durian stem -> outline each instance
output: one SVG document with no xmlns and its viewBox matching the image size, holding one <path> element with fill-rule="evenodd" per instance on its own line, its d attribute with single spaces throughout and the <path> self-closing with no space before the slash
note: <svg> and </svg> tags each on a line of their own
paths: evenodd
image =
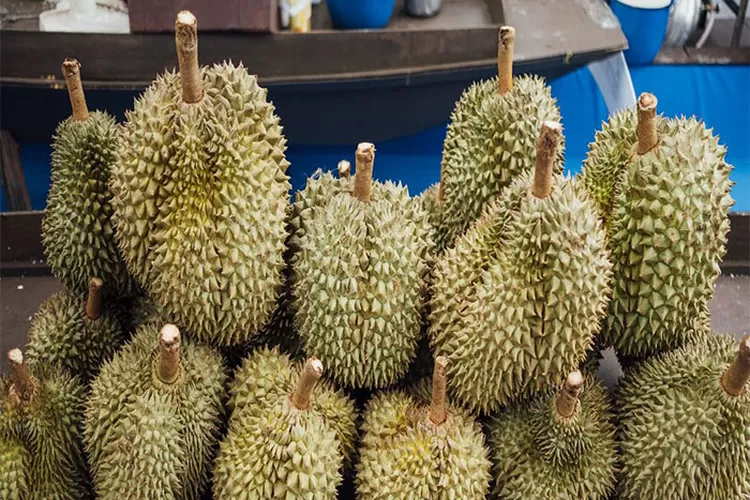
<svg viewBox="0 0 750 500">
<path fill-rule="evenodd" d="M 732 396 L 739 396 L 745 391 L 746 385 L 750 379 L 750 335 L 746 335 L 740 342 L 737 356 L 723 374 L 721 378 L 721 383 L 722 387 L 726 393 Z"/>
<path fill-rule="evenodd" d="M 542 126 L 541 130 L 537 143 L 534 176 L 532 190 L 532 194 L 536 197 L 542 199 L 548 197 L 552 190 L 552 179 L 557 150 L 562 132 L 561 124 L 550 121 L 545 121 Z"/>
<path fill-rule="evenodd" d="M 175 29 L 176 46 L 182 87 L 182 93 L 183 101 L 187 103 L 194 103 L 200 101 L 203 95 L 203 91 L 198 56 L 197 20 L 191 12 L 184 10 L 178 13 L 176 18 Z"/>
<path fill-rule="evenodd" d="M 298 384 L 295 391 L 291 397 L 292 404 L 299 410 L 305 410 L 309 407 L 310 397 L 314 387 L 323 374 L 323 366 L 321 361 L 314 357 L 310 357 L 305 363 L 300 374 Z"/>
<path fill-rule="evenodd" d="M 447 362 L 447 358 L 443 356 L 439 356 L 435 359 L 432 383 L 432 398 L 430 406 L 429 418 L 433 424 L 438 425 L 442 424 L 447 418 L 446 402 Z"/>
<path fill-rule="evenodd" d="M 345 160 L 341 160 L 338 164 L 338 174 L 340 178 L 348 179 L 351 175 L 351 165 L 349 161 Z"/>
<path fill-rule="evenodd" d="M 367 203 L 371 197 L 373 168 L 375 148 L 373 144 L 363 142 L 358 145 L 356 152 L 356 168 L 353 195 L 361 201 Z"/>
<path fill-rule="evenodd" d="M 658 135 L 656 125 L 656 109 L 658 101 L 655 96 L 649 93 L 643 93 L 639 96 L 637 116 L 638 120 L 637 127 L 637 153 L 640 155 L 645 154 L 656 146 L 658 142 Z"/>
<path fill-rule="evenodd" d="M 26 402 L 30 400 L 36 389 L 38 382 L 30 373 L 28 367 L 24 361 L 23 355 L 20 349 L 16 348 L 8 351 L 8 359 L 10 363 L 12 386 L 11 390 L 14 396 L 21 402 Z"/>
<path fill-rule="evenodd" d="M 442 179 L 441 180 L 438 184 L 438 188 L 437 192 L 436 199 L 438 203 L 442 203 L 444 199 L 444 191 Z"/>
<path fill-rule="evenodd" d="M 512 72 L 515 32 L 514 27 L 502 26 L 498 33 L 498 53 L 497 57 L 498 73 L 498 94 L 502 96 L 509 92 L 512 88 Z"/>
<path fill-rule="evenodd" d="M 62 71 L 67 87 L 72 109 L 73 120 L 78 121 L 85 121 L 89 116 L 89 112 L 87 106 L 80 75 L 80 64 L 76 59 L 66 58 L 62 65 Z"/>
<path fill-rule="evenodd" d="M 178 328 L 172 324 L 167 324 L 160 330 L 159 344 L 160 348 L 159 355 L 158 376 L 160 380 L 166 384 L 172 384 L 177 380 L 180 370 L 180 333 Z"/>
<path fill-rule="evenodd" d="M 574 371 L 569 374 L 564 384 L 563 388 L 558 395 L 556 399 L 556 409 L 559 416 L 565 419 L 569 419 L 576 413 L 578 405 L 578 398 L 583 388 L 584 379 L 580 371 Z"/>
<path fill-rule="evenodd" d="M 85 309 L 88 320 L 96 320 L 100 318 L 103 312 L 103 287 L 104 283 L 102 279 L 96 277 L 92 277 L 89 282 L 89 290 Z"/>
</svg>

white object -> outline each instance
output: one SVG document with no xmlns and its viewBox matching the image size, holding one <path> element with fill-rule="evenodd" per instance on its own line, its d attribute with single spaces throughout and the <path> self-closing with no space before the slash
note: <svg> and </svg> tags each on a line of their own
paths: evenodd
<svg viewBox="0 0 750 500">
<path fill-rule="evenodd" d="M 620 3 L 633 8 L 646 9 L 660 9 L 665 8 L 670 6 L 673 0 L 616 0 Z"/>
<path fill-rule="evenodd" d="M 64 32 L 112 33 L 130 33 L 129 18 L 126 8 L 120 7 L 119 3 L 108 1 L 99 3 L 95 0 L 63 0 L 57 4 L 56 9 L 42 12 L 39 17 L 39 31 Z"/>
<path fill-rule="evenodd" d="M 636 103 L 636 97 L 631 77 L 622 51 L 600 60 L 590 63 L 588 68 L 594 78 L 606 104 L 609 114 L 628 108 L 634 107 Z"/>
<path fill-rule="evenodd" d="M 279 2 L 281 27 L 288 28 L 290 24 L 291 17 L 296 15 L 303 11 L 307 6 L 312 4 L 310 0 L 280 0 Z M 320 0 L 318 0 L 319 4 Z"/>
</svg>

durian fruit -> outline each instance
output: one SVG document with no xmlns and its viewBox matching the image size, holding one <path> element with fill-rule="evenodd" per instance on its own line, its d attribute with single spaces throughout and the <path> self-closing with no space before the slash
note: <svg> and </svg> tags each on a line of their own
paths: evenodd
<svg viewBox="0 0 750 500">
<path fill-rule="evenodd" d="M 446 358 L 438 357 L 435 361 L 435 369 L 432 380 L 432 397 L 429 405 L 402 391 L 380 393 L 369 402 L 364 418 L 360 461 L 357 466 L 356 486 L 358 498 L 362 500 L 381 499 L 484 499 L 489 490 L 490 466 L 481 429 L 470 414 L 462 409 L 446 404 Z"/>
<path fill-rule="evenodd" d="M 51 184 L 42 225 L 42 240 L 48 262 L 54 275 L 70 290 L 77 295 L 86 293 L 91 275 L 99 277 L 105 282 L 104 296 L 115 298 L 135 293 L 137 287 L 127 271 L 118 251 L 111 220 L 113 214 L 112 195 L 109 188 L 110 170 L 115 160 L 119 131 L 119 127 L 113 117 L 103 111 L 89 113 L 81 83 L 80 64 L 75 59 L 66 59 L 62 66 L 72 107 L 72 115 L 58 126 L 52 144 Z"/>
<path fill-rule="evenodd" d="M 300 220 L 296 225 L 304 230 L 299 236 L 292 262 L 294 274 L 293 287 L 297 326 L 306 352 L 316 354 L 326 366 L 335 381 L 349 388 L 377 388 L 393 384 L 405 374 L 414 356 L 421 329 L 425 281 L 432 244 L 427 216 L 418 200 L 409 196 L 407 188 L 389 182 L 381 183 L 371 180 L 375 147 L 369 143 L 360 143 L 356 153 L 356 174 L 352 182 L 342 178 L 339 183 L 352 189 L 327 189 L 327 199 L 307 203 L 308 211 L 299 210 Z M 312 200 L 315 193 L 303 193 L 301 199 Z"/>
<path fill-rule="evenodd" d="M 544 120 L 559 122 L 561 118 L 559 110 L 549 88 L 541 77 L 533 76 L 512 77 L 512 70 L 515 29 L 507 26 L 499 29 L 498 44 L 498 77 L 475 83 L 462 94 L 452 113 L 443 149 L 440 184 L 436 194 L 441 214 L 436 237 L 438 248 L 452 247 L 456 238 L 464 233 L 481 215 L 485 207 L 520 174 L 530 172 L 533 168 L 536 143 Z M 554 160 L 554 171 L 561 173 L 563 161 L 562 139 Z"/>
<path fill-rule="evenodd" d="M 223 414 L 222 401 L 226 376 L 221 356 L 210 348 L 181 339 L 180 332 L 174 325 L 168 324 L 159 329 L 156 322 L 147 322 L 141 326 L 130 343 L 126 344 L 102 370 L 92 384 L 91 394 L 87 402 L 84 437 L 98 497 L 102 499 L 198 499 L 207 489 L 210 464 L 218 441 Z"/>
<path fill-rule="evenodd" d="M 18 348 L 8 352 L 11 375 L 0 379 L 0 479 L 0 497 L 4 500 L 77 500 L 91 497 L 90 482 L 83 453 L 82 436 L 84 403 L 86 391 L 77 379 L 61 371 L 57 367 L 40 364 L 31 368 L 26 364 L 22 353 Z"/>
<path fill-rule="evenodd" d="M 609 292 L 608 283 L 611 265 L 605 250 L 605 235 L 594 206 L 584 191 L 574 181 L 554 173 L 556 149 L 561 133 L 561 125 L 545 121 L 538 143 L 534 176 L 523 173 L 490 205 L 481 219 L 450 249 L 440 256 L 435 267 L 429 331 L 436 355 L 446 356 L 450 361 L 451 392 L 458 402 L 475 411 L 490 413 L 516 400 L 557 386 L 584 361 L 604 314 Z"/>
<path fill-rule="evenodd" d="M 709 334 L 697 341 L 644 361 L 626 373 L 619 386 L 617 396 L 621 458 L 620 499 L 658 499 L 745 500 L 750 497 L 750 353 L 750 335 L 743 337 L 737 350 L 737 341 L 729 335 Z"/>
<path fill-rule="evenodd" d="M 214 468 L 214 497 L 218 500 L 225 499 L 240 500 L 274 498 L 299 499 L 336 499 L 336 490 L 342 479 L 342 468 L 353 451 L 356 437 L 356 417 L 353 401 L 327 383 L 320 380 L 324 367 L 318 358 L 309 358 L 301 367 L 291 363 L 288 357 L 275 350 L 261 349 L 248 357 L 236 374 L 231 390 L 229 431 L 221 446 Z"/>
<path fill-rule="evenodd" d="M 85 382 L 89 382 L 98 372 L 103 363 L 110 360 L 120 346 L 126 339 L 126 333 L 117 314 L 117 307 L 113 301 L 103 298 L 104 282 L 99 278 L 92 278 L 89 282 L 88 296 L 86 298 L 72 291 L 64 290 L 46 300 L 32 319 L 29 334 L 27 353 L 30 364 L 57 365 L 73 376 L 78 376 Z"/>
<path fill-rule="evenodd" d="M 289 163 L 285 158 L 286 141 L 272 104 L 267 101 L 267 92 L 244 67 L 225 63 L 199 69 L 197 55 L 197 22 L 193 15 L 184 10 L 177 15 L 176 36 L 180 72 L 161 74 L 137 101 L 128 114 L 111 180 L 118 243 L 130 270 L 152 298 L 174 321 L 198 339 L 224 346 L 248 341 L 267 323 L 282 287 L 283 254 L 287 235 L 285 225 L 290 186 L 286 172 Z"/>
<path fill-rule="evenodd" d="M 614 490 L 617 450 L 612 410 L 606 389 L 591 375 L 584 376 L 579 370 L 569 374 L 561 390 L 549 392 L 513 406 L 493 417 L 488 426 L 488 438 L 494 469 L 495 484 L 493 497 L 499 499 L 607 500 Z"/>
<path fill-rule="evenodd" d="M 596 202 L 607 229 L 609 250 L 613 264 L 613 294 L 601 339 L 604 344 L 615 347 L 619 356 L 636 360 L 679 346 L 709 328 L 707 303 L 713 297 L 713 282 L 720 272 L 718 263 L 724 255 L 726 238 L 729 227 L 728 212 L 733 202 L 729 193 L 732 183 L 729 178 L 732 167 L 724 161 L 725 149 L 711 131 L 694 118 L 667 119 L 656 115 L 657 100 L 653 95 L 645 93 L 639 97 L 638 110 L 629 110 L 613 116 L 598 134 L 590 149 L 581 174 L 582 181 Z"/>
</svg>

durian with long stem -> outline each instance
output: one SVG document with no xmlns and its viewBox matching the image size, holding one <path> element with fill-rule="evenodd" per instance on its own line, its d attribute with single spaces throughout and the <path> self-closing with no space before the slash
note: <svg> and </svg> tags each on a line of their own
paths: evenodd
<svg viewBox="0 0 750 500">
<path fill-rule="evenodd" d="M 610 263 L 606 251 L 604 229 L 598 219 L 595 206 L 578 184 L 556 173 L 555 161 L 561 134 L 560 124 L 546 121 L 539 136 L 534 173 L 522 173 L 487 209 L 484 214 L 456 244 L 439 257 L 434 269 L 429 332 L 435 354 L 448 357 L 452 394 L 459 403 L 482 413 L 491 413 L 515 401 L 559 386 L 568 374 L 583 362 L 603 319 L 609 292 Z"/>
<path fill-rule="evenodd" d="M 384 392 L 377 395 L 369 402 L 364 416 L 361 455 L 357 468 L 356 485 L 358 498 L 365 500 L 396 498 L 407 499 L 458 498 L 469 500 L 485 498 L 489 491 L 490 465 L 481 428 L 470 413 L 458 407 L 448 404 L 446 398 L 447 358 L 437 357 L 431 383 L 431 399 L 426 404 L 419 398 L 402 391 Z"/>
<path fill-rule="evenodd" d="M 27 356 L 31 364 L 56 365 L 87 383 L 98 373 L 101 366 L 112 358 L 119 347 L 125 342 L 127 333 L 118 316 L 118 307 L 112 299 L 104 297 L 105 284 L 101 278 L 90 278 L 88 295 L 84 297 L 72 291 L 65 290 L 56 294 L 45 301 L 32 319 L 29 334 Z"/>
<path fill-rule="evenodd" d="M 200 68 L 198 61 L 197 19 L 184 10 L 176 18 L 176 42 L 180 71 L 163 73 L 136 101 L 133 110 L 127 113 L 111 183 L 118 243 L 130 271 L 167 315 L 200 340 L 222 345 L 246 343 L 268 322 L 283 286 L 284 250 L 287 237 L 286 224 L 290 185 L 286 173 L 289 163 L 285 157 L 286 142 L 273 105 L 267 100 L 267 92 L 243 66 L 224 63 Z"/>
<path fill-rule="evenodd" d="M 218 442 L 223 414 L 224 387 L 226 376 L 221 356 L 211 348 L 195 344 L 182 337 L 176 326 L 167 324 L 160 328 L 151 320 L 141 326 L 130 343 L 126 344 L 102 370 L 93 382 L 86 409 L 85 441 L 98 497 L 102 499 L 134 499 L 151 498 L 200 499 L 208 487 L 209 468 Z"/>
<path fill-rule="evenodd" d="M 591 375 L 573 371 L 568 376 L 561 389 L 543 394 L 505 409 L 491 419 L 488 425 L 488 438 L 494 470 L 495 483 L 493 498 L 515 500 L 534 498 L 555 498 L 561 500 L 596 499 L 607 500 L 614 490 L 617 459 L 617 448 L 611 403 L 606 389 Z"/>
<path fill-rule="evenodd" d="M 79 381 L 55 367 L 41 363 L 32 367 L 28 365 L 20 349 L 13 349 L 7 354 L 10 365 L 10 376 L 0 379 L 0 498 L 11 500 L 74 500 L 91 498 L 91 489 L 83 451 L 82 437 L 84 404 L 86 391 Z"/>
<path fill-rule="evenodd" d="M 63 121 L 57 128 L 52 144 L 51 184 L 42 225 L 42 240 L 48 262 L 54 275 L 74 294 L 86 294 L 91 276 L 101 277 L 105 285 L 102 294 L 110 300 L 134 294 L 137 288 L 120 256 L 115 239 L 112 221 L 113 209 L 109 182 L 111 169 L 115 161 L 120 127 L 111 115 L 99 111 L 89 112 L 82 86 L 79 63 L 74 59 L 66 59 L 61 68 L 66 82 L 72 108 L 72 116 Z"/>
<path fill-rule="evenodd" d="M 744 500 L 750 496 L 750 433 L 750 334 L 738 341 L 731 336 L 712 333 L 667 353 L 643 361 L 627 372 L 619 385 L 617 394 L 621 466 L 620 497 L 626 500 L 647 498 Z"/>
</svg>

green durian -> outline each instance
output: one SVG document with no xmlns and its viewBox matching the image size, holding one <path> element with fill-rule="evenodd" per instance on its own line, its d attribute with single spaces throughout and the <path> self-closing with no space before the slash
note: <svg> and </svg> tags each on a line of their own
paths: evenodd
<svg viewBox="0 0 750 500">
<path fill-rule="evenodd" d="M 73 59 L 66 59 L 62 66 L 73 110 L 73 114 L 58 126 L 52 144 L 51 184 L 42 225 L 42 240 L 47 260 L 53 273 L 68 289 L 77 294 L 86 294 L 91 276 L 101 277 L 105 284 L 104 296 L 115 298 L 135 293 L 137 288 L 134 281 L 129 275 L 117 248 L 111 219 L 113 214 L 112 197 L 109 187 L 110 171 L 115 160 L 120 127 L 113 117 L 104 112 L 88 112 L 81 83 L 79 62 Z"/>
<path fill-rule="evenodd" d="M 440 249 L 452 247 L 457 237 L 461 236 L 482 214 L 485 207 L 519 175 L 531 171 L 534 164 L 536 142 L 544 121 L 560 122 L 561 118 L 559 110 L 549 88 L 541 77 L 523 76 L 512 78 L 513 51 L 515 32 L 513 28 L 504 27 L 499 30 L 498 49 L 498 77 L 475 83 L 463 93 L 452 112 L 443 148 L 440 187 L 436 194 L 441 213 L 436 240 Z M 554 160 L 554 170 L 562 174 L 563 148 L 562 139 Z"/>
<path fill-rule="evenodd" d="M 608 247 L 613 264 L 613 294 L 601 339 L 605 345 L 614 346 L 619 356 L 636 360 L 683 344 L 709 328 L 707 303 L 713 297 L 713 283 L 720 273 L 719 263 L 725 252 L 726 237 L 729 229 L 728 211 L 733 202 L 729 193 L 732 183 L 729 178 L 732 167 L 724 161 L 725 148 L 718 143 L 718 138 L 700 122 L 693 118 L 666 119 L 656 115 L 657 100 L 653 95 L 644 93 L 639 97 L 638 110 L 627 110 L 610 118 L 591 146 L 580 178 L 596 202 L 608 233 Z"/>
<path fill-rule="evenodd" d="M 198 339 L 223 346 L 249 341 L 269 320 L 283 285 L 284 251 L 287 234 L 285 226 L 290 187 L 285 156 L 286 141 L 272 104 L 267 101 L 267 92 L 244 67 L 226 63 L 198 69 L 196 19 L 187 11 L 178 14 L 177 35 L 181 73 L 168 72 L 162 75 L 136 100 L 133 110 L 128 113 L 111 179 L 118 243 L 131 272 L 159 306 L 183 328 Z"/>
<path fill-rule="evenodd" d="M 350 388 L 379 388 L 395 383 L 407 372 L 421 334 L 424 288 L 432 246 L 429 223 L 419 200 L 410 197 L 406 188 L 389 182 L 381 183 L 372 180 L 374 145 L 362 142 L 357 149 L 357 170 L 353 182 L 345 178 L 335 182 L 348 188 L 324 188 L 322 183 L 334 180 L 330 174 L 310 183 L 297 200 L 306 200 L 308 210 L 298 210 L 300 220 L 295 224 L 303 229 L 297 241 L 292 263 L 294 275 L 293 290 L 297 326 L 305 352 L 318 355 L 336 382 Z M 315 199 L 320 193 L 329 193 L 325 200 Z"/>
<path fill-rule="evenodd" d="M 88 383 L 99 371 L 102 364 L 110 360 L 117 350 L 126 339 L 126 332 L 118 317 L 117 306 L 102 296 L 105 285 L 100 278 L 91 278 L 89 285 L 88 297 L 69 290 L 63 290 L 46 300 L 32 319 L 29 334 L 29 343 L 27 349 L 27 356 L 30 364 L 53 364 L 60 367 L 71 375 L 80 377 L 82 381 Z"/>
<path fill-rule="evenodd" d="M 262 349 L 249 356 L 237 372 L 231 388 L 229 432 L 222 443 L 214 468 L 214 497 L 218 500 L 225 499 L 240 500 L 274 498 L 300 499 L 304 498 L 327 499 L 336 498 L 336 490 L 342 479 L 342 469 L 354 452 L 356 436 L 356 414 L 353 401 L 327 383 L 319 381 L 323 370 L 322 362 L 310 357 L 302 366 L 294 365 L 277 348 L 273 350 Z"/>
<path fill-rule="evenodd" d="M 450 249 L 440 256 L 435 267 L 429 331 L 435 354 L 448 357 L 452 394 L 458 403 L 482 413 L 491 413 L 521 397 L 530 396 L 561 384 L 566 376 L 583 362 L 603 319 L 609 292 L 610 263 L 605 250 L 605 234 L 593 203 L 576 183 L 553 172 L 557 142 L 562 130 L 558 123 L 546 122 L 540 135 L 533 183 L 530 173 L 522 174 L 489 206 L 481 219 Z"/>
<path fill-rule="evenodd" d="M 0 379 L 0 479 L 0 497 L 4 500 L 77 500 L 91 498 L 91 488 L 83 452 L 82 437 L 85 389 L 79 381 L 55 367 L 42 364 L 30 367 L 25 363 L 23 355 L 19 349 L 13 349 L 8 354 L 12 375 Z"/>
<path fill-rule="evenodd" d="M 424 404 L 420 399 L 402 391 L 379 393 L 369 403 L 364 416 L 362 441 L 356 479 L 357 496 L 362 500 L 383 499 L 484 499 L 489 490 L 490 465 L 481 428 L 469 413 L 462 409 L 446 404 L 446 358 L 438 357 L 435 361 L 435 369 L 432 380 L 432 395 L 430 404 Z"/>
<path fill-rule="evenodd" d="M 147 295 L 141 295 L 134 300 L 128 309 L 127 322 L 126 324 L 129 331 L 134 332 L 140 327 L 146 323 L 155 322 L 161 325 L 172 322 L 170 316 Z"/>
<path fill-rule="evenodd" d="M 676 350 L 653 357 L 626 372 L 618 388 L 617 398 L 621 460 L 620 498 L 625 500 L 651 498 L 657 499 L 746 500 L 750 495 L 750 334 L 741 339 L 738 353 L 736 340 L 728 335 L 709 334 Z"/>
<path fill-rule="evenodd" d="M 569 374 L 561 391 L 551 391 L 508 408 L 492 418 L 488 425 L 488 440 L 491 452 L 495 481 L 493 498 L 512 500 L 539 499 L 574 500 L 584 499 L 607 500 L 614 491 L 617 451 L 612 409 L 606 389 L 593 376 L 576 371 Z"/>
<path fill-rule="evenodd" d="M 207 489 L 210 466 L 219 437 L 223 416 L 223 400 L 226 375 L 221 356 L 212 349 L 180 338 L 180 333 L 174 325 L 167 324 L 160 330 L 157 322 L 146 322 L 139 328 L 131 342 L 125 345 L 110 362 L 105 365 L 93 383 L 86 409 L 85 441 L 98 497 L 104 500 L 128 498 L 198 499 Z"/>
</svg>

